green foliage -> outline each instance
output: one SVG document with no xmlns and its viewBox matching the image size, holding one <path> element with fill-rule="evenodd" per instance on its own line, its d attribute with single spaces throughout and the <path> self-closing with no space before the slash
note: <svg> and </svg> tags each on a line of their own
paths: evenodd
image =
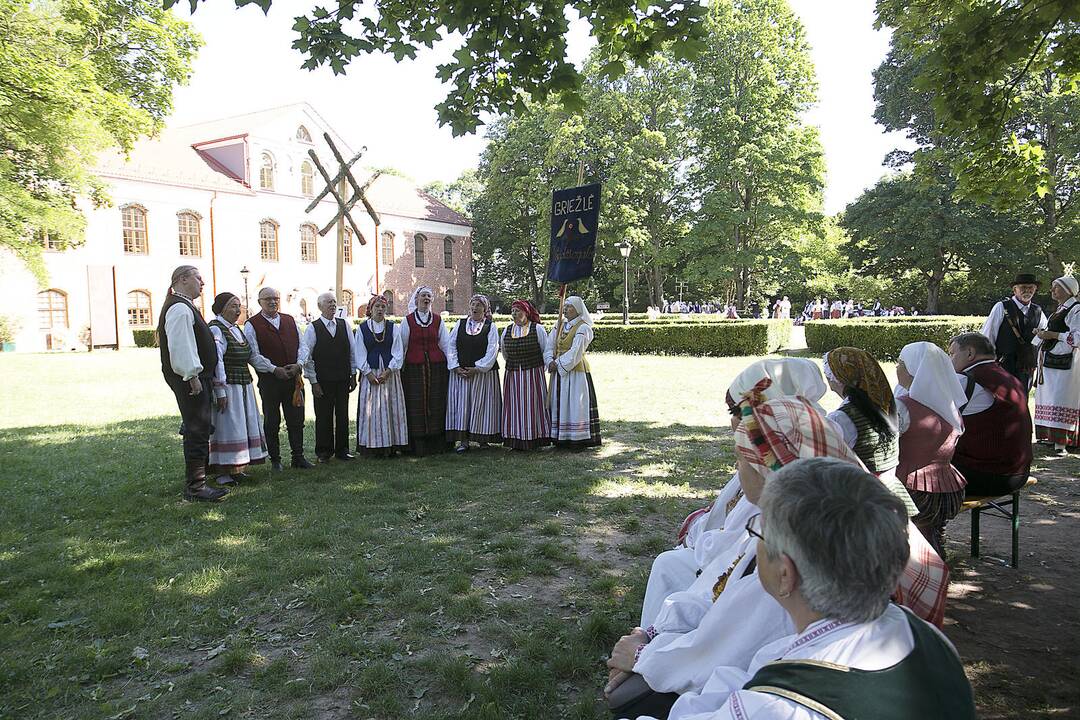
<svg viewBox="0 0 1080 720">
<path fill-rule="evenodd" d="M 139 137 L 156 131 L 172 108 L 172 87 L 186 81 L 201 40 L 189 26 L 151 0 L 58 0 L 54 2 L 0 0 L 0 109 L 0 246 L 10 249 L 43 279 L 40 236 L 45 233 L 68 244 L 79 244 L 86 223 L 75 199 L 86 196 L 96 205 L 107 201 L 102 188 L 91 172 L 98 153 L 114 145 L 128 151 Z"/>
<path fill-rule="evenodd" d="M 296 18 L 293 28 L 298 35 L 292 46 L 305 56 L 304 67 L 310 69 L 328 64 L 335 74 L 345 74 L 347 64 L 357 56 L 374 52 L 392 54 L 396 61 L 415 58 L 421 47 L 429 48 L 452 35 L 460 44 L 450 60 L 438 66 L 436 76 L 451 87 L 445 100 L 436 107 L 441 125 L 449 125 L 456 136 L 474 131 L 482 122 L 482 113 L 506 114 L 523 110 L 526 99 L 541 103 L 556 97 L 570 112 L 584 108 L 582 75 L 567 57 L 568 10 L 588 22 L 606 73 L 616 77 L 628 63 L 644 63 L 666 43 L 675 43 L 686 56 L 699 49 L 704 8 L 696 3 L 663 1 L 650 3 L 628 1 L 596 3 L 591 0 L 493 5 L 481 0 L 450 0 L 421 4 L 389 0 L 376 0 L 369 9 L 361 0 L 337 0 L 333 12 L 320 6 Z M 237 6 L 255 4 L 267 12 L 274 0 L 234 0 Z M 200 0 L 188 0 L 193 12 Z M 165 0 L 166 8 L 180 0 Z"/>
<path fill-rule="evenodd" d="M 15 335 L 19 328 L 20 324 L 17 319 L 8 316 L 0 315 L 0 343 L 9 343 L 14 341 Z"/>
<path fill-rule="evenodd" d="M 140 348 L 159 347 L 158 342 L 157 331 L 152 329 L 141 329 L 139 330 L 133 330 L 133 337 L 135 346 Z"/>
<path fill-rule="evenodd" d="M 722 323 L 675 323 L 665 324 L 658 322 L 635 325 L 594 325 L 594 339 L 590 346 L 591 351 L 637 354 L 667 354 L 722 357 L 769 354 L 787 345 L 792 325 L 790 321 L 778 320 L 750 320 Z"/>
<path fill-rule="evenodd" d="M 866 318 L 846 320 L 815 321 L 804 324 L 807 347 L 816 353 L 822 354 L 838 347 L 857 347 L 865 350 L 879 360 L 895 360 L 904 346 L 912 342 L 925 341 L 933 342 L 947 350 L 948 340 L 959 333 L 980 330 L 985 319 L 980 317 L 946 316 L 907 318 Z"/>
<path fill-rule="evenodd" d="M 475 169 L 470 168 L 462 172 L 458 179 L 450 183 L 435 180 L 424 187 L 424 191 L 430 194 L 454 210 L 467 216 L 469 206 L 480 192 L 482 188 Z"/>
</svg>

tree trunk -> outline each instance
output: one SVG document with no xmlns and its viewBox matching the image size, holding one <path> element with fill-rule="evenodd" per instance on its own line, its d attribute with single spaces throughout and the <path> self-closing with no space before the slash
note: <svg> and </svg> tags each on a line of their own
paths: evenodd
<svg viewBox="0 0 1080 720">
<path fill-rule="evenodd" d="M 937 314 L 940 295 L 940 291 L 943 279 L 943 272 L 940 276 L 936 273 L 928 278 L 925 314 Z"/>
<path fill-rule="evenodd" d="M 1038 201 L 1043 215 L 1043 228 L 1042 236 L 1048 265 L 1053 277 L 1059 277 L 1064 274 L 1064 266 L 1061 256 L 1055 248 L 1058 223 L 1058 201 L 1057 188 L 1059 177 L 1059 168 L 1057 144 L 1058 136 L 1058 126 L 1050 115 L 1052 111 L 1048 109 L 1044 117 L 1044 147 L 1049 185 L 1048 192 Z M 1047 71 L 1045 83 L 1047 95 L 1052 91 L 1052 75 Z"/>
</svg>

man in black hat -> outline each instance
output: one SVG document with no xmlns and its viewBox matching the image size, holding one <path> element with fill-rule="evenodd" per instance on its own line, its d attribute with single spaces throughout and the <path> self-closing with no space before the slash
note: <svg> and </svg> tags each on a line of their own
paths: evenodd
<svg viewBox="0 0 1080 720">
<path fill-rule="evenodd" d="M 1040 306 L 1031 302 L 1040 284 L 1033 274 L 1018 274 L 1012 284 L 1013 294 L 994 305 L 982 329 L 982 334 L 991 340 L 997 350 L 997 358 L 1003 368 L 1020 380 L 1025 390 L 1030 390 L 1033 372 L 1036 366 L 1036 349 L 1032 342 L 1036 332 L 1046 328 L 1047 320 Z"/>
</svg>

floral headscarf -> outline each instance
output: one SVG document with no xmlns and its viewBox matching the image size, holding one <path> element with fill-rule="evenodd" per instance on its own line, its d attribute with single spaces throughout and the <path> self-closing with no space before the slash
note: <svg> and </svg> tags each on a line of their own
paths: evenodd
<svg viewBox="0 0 1080 720">
<path fill-rule="evenodd" d="M 472 307 L 477 301 L 484 305 L 485 310 L 484 319 L 491 319 L 492 315 L 490 302 L 487 296 L 482 294 L 476 293 L 470 299 L 469 308 L 469 312 L 471 316 Z"/>
<path fill-rule="evenodd" d="M 875 359 L 866 351 L 852 347 L 839 347 L 825 354 L 824 359 L 824 370 L 826 377 L 848 387 L 854 387 L 865 393 L 871 402 L 887 417 L 895 415 L 895 400 L 888 381 L 882 369 Z"/>
<path fill-rule="evenodd" d="M 366 314 L 367 317 L 371 317 L 374 306 L 380 302 L 381 302 L 385 305 L 389 305 L 388 301 L 384 295 L 376 294 L 371 297 L 367 303 Z"/>
</svg>

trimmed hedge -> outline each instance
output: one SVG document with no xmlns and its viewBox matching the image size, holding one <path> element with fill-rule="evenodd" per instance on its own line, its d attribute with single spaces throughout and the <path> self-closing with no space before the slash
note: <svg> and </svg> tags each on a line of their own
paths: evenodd
<svg viewBox="0 0 1080 720">
<path fill-rule="evenodd" d="M 916 341 L 931 341 L 947 350 L 947 344 L 950 338 L 960 333 L 980 330 L 985 318 L 970 316 L 918 316 L 913 318 L 855 318 L 847 320 L 812 321 L 805 324 L 805 335 L 808 348 L 814 352 L 823 354 L 838 347 L 849 346 L 864 349 L 879 360 L 895 360 L 904 346 Z"/>
<path fill-rule="evenodd" d="M 755 320 L 738 322 L 709 324 L 669 323 L 656 322 L 630 325 L 594 325 L 594 339 L 588 350 L 639 354 L 689 355 L 700 356 L 741 356 L 769 354 L 787 345 L 790 338 L 792 323 L 784 320 Z"/>
<path fill-rule="evenodd" d="M 142 329 L 140 330 L 133 330 L 133 338 L 136 347 L 143 348 L 158 347 L 157 330 L 149 329 Z"/>
</svg>

